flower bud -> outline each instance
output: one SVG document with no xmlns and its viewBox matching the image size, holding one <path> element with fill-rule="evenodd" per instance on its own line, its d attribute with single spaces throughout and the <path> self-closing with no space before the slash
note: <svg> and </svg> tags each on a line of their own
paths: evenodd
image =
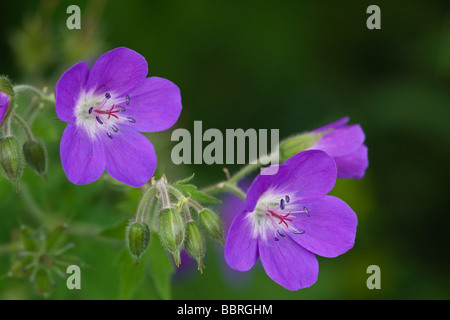
<svg viewBox="0 0 450 320">
<path fill-rule="evenodd" d="M 203 264 L 203 257 L 205 253 L 205 242 L 202 234 L 199 227 L 196 222 L 192 221 L 187 223 L 186 230 L 186 235 L 185 248 L 188 253 L 197 261 L 198 265 L 198 270 L 202 272 Z"/>
<path fill-rule="evenodd" d="M 218 215 L 206 208 L 203 208 L 199 213 L 199 218 L 203 226 L 212 238 L 218 240 L 223 246 L 224 244 L 223 227 L 222 222 Z"/>
<path fill-rule="evenodd" d="M 160 213 L 158 219 L 159 228 L 159 232 L 160 238 L 163 244 L 172 254 L 176 265 L 179 266 L 181 262 L 180 253 L 185 237 L 185 227 L 183 218 L 178 210 L 171 208 L 164 208 Z"/>
<path fill-rule="evenodd" d="M 150 231 L 148 225 L 144 223 L 137 222 L 133 222 L 127 227 L 126 237 L 128 248 L 132 255 L 135 257 L 136 261 L 140 258 L 147 248 L 150 238 Z"/>
<path fill-rule="evenodd" d="M 283 162 L 295 155 L 311 147 L 319 141 L 323 135 L 327 132 L 321 132 L 317 133 L 305 133 L 289 138 L 285 140 L 280 143 L 280 157 Z"/>
<path fill-rule="evenodd" d="M 8 136 L 0 138 L 0 171 L 13 183 L 16 193 L 18 190 L 18 183 L 23 171 L 24 167 L 24 160 L 22 150 L 16 138 L 12 136 Z"/>
<path fill-rule="evenodd" d="M 39 174 L 45 177 L 47 169 L 47 152 L 46 148 L 44 144 L 41 140 L 28 140 L 23 146 L 23 154 L 26 161 L 31 168 Z"/>
<path fill-rule="evenodd" d="M 0 127 L 3 123 L 3 120 L 7 118 L 6 116 L 11 110 L 10 106 L 12 105 L 12 101 L 14 96 L 14 92 L 12 87 L 8 79 L 4 77 L 0 77 Z"/>
</svg>

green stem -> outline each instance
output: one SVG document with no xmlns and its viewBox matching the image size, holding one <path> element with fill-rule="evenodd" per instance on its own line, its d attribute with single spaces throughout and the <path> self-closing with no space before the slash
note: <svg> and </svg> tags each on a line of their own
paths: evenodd
<svg viewBox="0 0 450 320">
<path fill-rule="evenodd" d="M 225 183 L 222 188 L 223 190 L 231 193 L 239 197 L 240 199 L 245 200 L 246 198 L 246 193 L 240 188 L 235 184 Z"/>
<path fill-rule="evenodd" d="M 33 86 L 29 85 L 17 85 L 13 87 L 15 94 L 20 94 L 28 91 L 38 96 L 42 102 L 48 102 L 53 104 L 55 103 L 55 99 L 53 95 L 49 95 Z"/>
<path fill-rule="evenodd" d="M 150 203 L 155 192 L 155 187 L 150 187 L 144 194 L 138 206 L 137 213 L 136 212 L 135 222 L 139 221 L 143 223 L 145 216 L 145 214 Z"/>
<path fill-rule="evenodd" d="M 253 171 L 259 168 L 262 164 L 259 162 L 255 164 L 250 164 L 244 167 L 231 177 L 227 182 L 231 184 L 235 184 L 241 179 Z"/>
<path fill-rule="evenodd" d="M 12 116 L 15 121 L 21 126 L 26 136 L 28 141 L 34 141 L 35 139 L 31 129 L 28 124 L 22 117 L 15 113 Z"/>
</svg>

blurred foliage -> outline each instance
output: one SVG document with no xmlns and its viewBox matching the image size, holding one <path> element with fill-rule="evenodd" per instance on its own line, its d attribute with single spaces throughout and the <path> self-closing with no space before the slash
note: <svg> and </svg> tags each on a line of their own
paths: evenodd
<svg viewBox="0 0 450 320">
<path fill-rule="evenodd" d="M 66 223 L 76 245 L 71 251 L 86 263 L 82 270 L 82 290 L 67 290 L 63 281 L 58 283 L 51 298 L 78 299 L 155 298 L 202 299 L 450 299 L 450 267 L 448 190 L 450 154 L 450 3 L 446 1 L 376 1 L 381 8 L 382 30 L 369 31 L 366 27 L 368 1 L 185 1 L 78 1 L 82 14 L 82 30 L 67 30 L 66 25 L 68 1 L 45 0 L 10 2 L 0 11 L 0 73 L 6 74 L 16 83 L 28 83 L 53 90 L 61 73 L 80 59 L 91 63 L 104 51 L 120 46 L 132 48 L 148 58 L 150 74 L 170 79 L 181 88 L 184 109 L 177 125 L 192 131 L 194 120 L 203 120 L 203 129 L 252 128 L 280 128 L 280 138 L 309 130 L 346 115 L 363 127 L 369 149 L 370 168 L 362 181 L 338 181 L 332 193 L 344 199 L 358 214 L 359 222 L 355 248 L 337 259 L 319 258 L 320 270 L 318 282 L 310 288 L 290 293 L 269 279 L 260 265 L 245 274 L 249 276 L 242 282 L 229 281 L 229 277 L 238 277 L 224 264 L 222 248 L 207 251 L 203 275 L 187 268 L 174 278 L 172 289 L 142 271 L 137 278 L 133 268 L 156 269 L 167 279 L 173 271 L 173 264 L 152 264 L 151 254 L 159 255 L 158 239 L 152 238 L 145 262 L 134 267 L 131 256 L 124 254 L 124 242 L 110 236 L 124 237 L 119 228 L 135 213 L 141 192 L 108 182 L 107 178 L 86 186 L 74 186 L 67 181 L 59 160 L 59 143 L 65 124 L 56 120 L 54 109 L 45 107 L 37 116 L 32 129 L 47 145 L 49 158 L 48 183 L 29 169 L 25 169 L 23 188 L 16 196 L 9 182 L 0 177 L 0 275 L 6 275 L 14 259 L 10 246 L 21 223 L 37 227 L 43 220 L 49 230 Z M 171 141 L 170 131 L 148 135 L 157 150 L 159 171 L 174 181 L 195 172 L 198 187 L 223 179 L 222 166 L 174 166 L 170 160 Z M 0 299 L 27 299 L 39 297 L 26 281 L 6 277 L 0 280 Z M 381 267 L 381 290 L 368 290 L 366 268 L 373 263 Z M 238 213 L 226 211 L 222 215 L 234 215 Z M 232 173 L 238 166 L 229 165 Z M 104 230 L 107 236 L 98 236 Z"/>
</svg>

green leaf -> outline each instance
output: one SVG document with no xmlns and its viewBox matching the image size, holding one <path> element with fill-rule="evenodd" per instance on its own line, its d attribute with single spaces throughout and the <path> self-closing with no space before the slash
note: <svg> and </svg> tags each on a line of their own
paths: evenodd
<svg viewBox="0 0 450 320">
<path fill-rule="evenodd" d="M 222 202 L 218 199 L 203 192 L 199 190 L 198 190 L 196 186 L 191 184 L 184 184 L 182 185 L 177 185 L 177 189 L 183 193 L 186 197 L 191 197 L 192 199 L 197 201 L 201 203 L 220 203 Z"/>
<path fill-rule="evenodd" d="M 145 289 L 147 295 L 154 293 L 156 298 L 165 299 L 170 299 L 171 287 L 171 277 L 174 272 L 174 266 L 171 258 L 164 248 L 163 248 L 157 235 L 152 234 L 149 246 L 137 265 L 131 254 L 125 248 L 120 254 L 117 260 L 120 272 L 119 279 L 119 298 L 123 300 L 131 299 L 139 293 L 140 288 Z"/>
<path fill-rule="evenodd" d="M 115 226 L 104 230 L 98 234 L 99 236 L 109 238 L 121 240 L 125 240 L 126 229 L 129 224 L 129 219 L 125 219 L 125 220 Z"/>
<path fill-rule="evenodd" d="M 120 270 L 119 283 L 119 299 L 123 300 L 127 300 L 132 298 L 135 292 L 139 286 L 143 283 L 145 276 L 145 264 L 143 263 L 135 264 L 134 259 L 128 251 L 124 249 L 121 253 L 117 261 Z"/>
<path fill-rule="evenodd" d="M 171 293 L 171 275 L 175 272 L 175 268 L 171 258 L 167 252 L 163 247 L 157 235 L 153 235 L 150 241 L 150 244 L 147 250 L 147 254 L 146 254 L 148 265 L 148 271 L 153 283 L 156 290 L 161 298 L 166 300 L 170 299 Z"/>
<path fill-rule="evenodd" d="M 175 183 L 172 185 L 177 186 L 185 184 L 189 182 L 194 178 L 195 174 L 194 172 L 190 177 L 184 179 L 176 182 L 177 183 Z"/>
</svg>

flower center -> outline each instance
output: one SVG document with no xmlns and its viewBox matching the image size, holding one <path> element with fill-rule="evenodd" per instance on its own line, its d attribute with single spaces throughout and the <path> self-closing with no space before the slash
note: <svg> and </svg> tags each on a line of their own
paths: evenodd
<svg viewBox="0 0 450 320">
<path fill-rule="evenodd" d="M 290 196 L 286 195 L 279 202 L 268 200 L 263 197 L 259 200 L 255 210 L 247 215 L 253 223 L 253 236 L 256 237 L 260 236 L 264 240 L 271 238 L 278 242 L 280 237 L 285 238 L 287 233 L 296 235 L 305 233 L 305 231 L 297 228 L 300 223 L 297 222 L 302 215 L 310 216 L 308 209 L 304 206 L 292 203 Z"/>
<path fill-rule="evenodd" d="M 119 131 L 118 124 L 126 122 L 129 123 L 136 123 L 135 119 L 126 115 L 126 108 L 122 106 L 124 105 L 128 106 L 130 102 L 130 98 L 128 94 L 123 99 L 114 99 L 108 91 L 101 101 L 97 98 L 85 97 L 81 102 L 76 114 L 78 122 L 84 126 L 91 135 L 96 134 L 100 131 L 106 134 L 108 138 L 113 139 L 113 135 Z"/>
</svg>

